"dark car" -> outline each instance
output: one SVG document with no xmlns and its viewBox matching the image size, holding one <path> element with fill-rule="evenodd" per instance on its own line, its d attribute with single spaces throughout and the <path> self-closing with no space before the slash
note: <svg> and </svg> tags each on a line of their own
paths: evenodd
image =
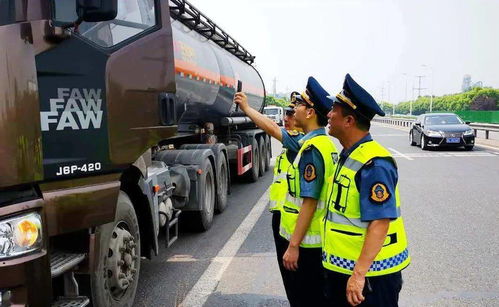
<svg viewBox="0 0 499 307">
<path fill-rule="evenodd" d="M 418 116 L 411 128 L 409 134 L 409 140 L 411 145 L 419 145 L 424 151 L 431 147 L 463 147 L 467 150 L 472 150 L 475 142 L 474 130 L 455 114 L 449 113 L 431 113 Z"/>
</svg>

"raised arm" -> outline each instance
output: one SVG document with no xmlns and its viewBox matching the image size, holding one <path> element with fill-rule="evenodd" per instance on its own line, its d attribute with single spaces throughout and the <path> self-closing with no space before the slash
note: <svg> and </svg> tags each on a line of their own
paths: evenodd
<svg viewBox="0 0 499 307">
<path fill-rule="evenodd" d="M 247 96 L 242 92 L 235 93 L 234 102 L 239 105 L 240 109 L 260 128 L 273 137 L 282 142 L 282 133 L 281 129 L 277 124 L 267 117 L 256 110 L 250 107 L 247 100 Z"/>
</svg>

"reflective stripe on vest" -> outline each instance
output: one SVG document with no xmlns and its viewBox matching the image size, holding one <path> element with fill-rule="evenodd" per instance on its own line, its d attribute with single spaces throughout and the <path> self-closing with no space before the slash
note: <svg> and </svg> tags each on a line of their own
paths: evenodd
<svg viewBox="0 0 499 307">
<path fill-rule="evenodd" d="M 371 265 L 368 272 L 381 272 L 384 270 L 392 268 L 399 265 L 403 263 L 409 259 L 409 253 L 407 248 L 400 253 L 391 257 L 381 260 L 375 260 Z M 327 262 L 338 267 L 342 268 L 346 270 L 353 271 L 355 265 L 355 261 L 347 259 L 332 255 L 329 255 L 323 251 L 322 256 L 322 261 Z"/>
<path fill-rule="evenodd" d="M 281 236 L 289 240 L 294 231 L 301 207 L 302 207 L 303 199 L 299 197 L 300 193 L 300 185 L 299 162 L 304 151 L 311 146 L 315 147 L 320 153 L 324 162 L 324 184 L 321 191 L 320 197 L 309 227 L 300 245 L 301 247 L 316 248 L 321 246 L 321 234 L 320 236 L 321 221 L 325 215 L 325 207 L 327 195 L 327 178 L 333 175 L 335 167 L 332 157 L 332 153 L 337 153 L 336 147 L 328 136 L 324 135 L 318 135 L 304 142 L 293 163 L 288 169 L 288 176 L 287 180 L 288 188 L 288 192 L 281 213 L 281 228 L 280 232 Z"/>
<path fill-rule="evenodd" d="M 346 274 L 351 274 L 356 262 L 360 255 L 365 241 L 365 237 L 369 223 L 361 221 L 360 200 L 360 193 L 355 181 L 356 174 L 368 162 L 375 158 L 384 158 L 395 162 L 388 151 L 375 141 L 369 141 L 358 146 L 345 161 L 343 165 L 339 165 L 334 175 L 329 179 L 331 183 L 327 193 L 327 214 L 321 229 L 323 237 L 323 266 L 327 269 Z M 366 276 L 380 276 L 400 271 L 410 263 L 410 258 L 407 249 L 407 240 L 404 227 L 403 220 L 400 216 L 400 199 L 398 185 L 393 192 L 395 198 L 398 218 L 391 221 L 385 241 Z"/>
<path fill-rule="evenodd" d="M 326 215 L 326 220 L 333 223 L 345 225 L 355 226 L 361 228 L 367 229 L 369 222 L 364 222 L 359 218 L 348 218 L 338 213 L 330 211 L 328 211 Z M 400 216 L 400 207 L 395 208 L 397 212 L 397 216 Z"/>
<path fill-rule="evenodd" d="M 302 243 L 303 244 L 314 246 L 316 245 L 320 246 L 321 242 L 321 235 L 319 234 L 315 235 L 307 235 L 303 238 Z M 288 233 L 286 229 L 282 227 L 280 227 L 280 233 L 282 237 L 289 241 L 290 241 L 291 237 L 292 234 Z"/>
<path fill-rule="evenodd" d="M 274 211 L 281 210 L 287 194 L 288 189 L 287 182 L 287 169 L 291 164 L 287 158 L 286 149 L 284 149 L 281 153 L 276 159 L 276 163 L 274 166 L 274 175 L 273 182 L 270 187 L 269 192 L 269 211 Z"/>
<path fill-rule="evenodd" d="M 289 192 L 286 197 L 286 203 L 291 203 L 295 205 L 293 206 L 300 208 L 302 207 L 303 199 L 301 198 L 296 198 L 289 195 Z M 322 200 L 318 200 L 317 207 L 317 209 L 322 210 L 320 209 L 325 209 L 326 205 L 326 201 Z"/>
</svg>

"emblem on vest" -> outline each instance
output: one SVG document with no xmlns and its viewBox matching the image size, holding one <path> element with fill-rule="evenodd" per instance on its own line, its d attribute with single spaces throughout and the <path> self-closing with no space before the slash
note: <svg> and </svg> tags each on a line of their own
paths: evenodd
<svg viewBox="0 0 499 307">
<path fill-rule="evenodd" d="M 381 203 L 385 201 L 390 197 L 390 193 L 389 193 L 387 188 L 384 184 L 380 183 L 377 183 L 372 186 L 371 191 L 371 200 L 372 200 L 378 203 Z"/>
<path fill-rule="evenodd" d="M 315 166 L 312 164 L 307 164 L 305 168 L 304 175 L 304 179 L 308 182 L 313 181 L 316 177 L 316 173 Z"/>
</svg>

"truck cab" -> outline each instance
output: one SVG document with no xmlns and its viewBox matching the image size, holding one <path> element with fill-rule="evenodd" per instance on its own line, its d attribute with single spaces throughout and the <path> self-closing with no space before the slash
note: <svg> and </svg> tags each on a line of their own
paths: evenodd
<svg viewBox="0 0 499 307">
<path fill-rule="evenodd" d="M 271 119 L 276 123 L 281 126 L 283 125 L 284 121 L 284 111 L 282 107 L 276 106 L 266 106 L 263 111 L 263 115 L 264 114 Z"/>
<path fill-rule="evenodd" d="M 168 247 L 179 238 L 178 221 L 183 218 L 195 230 L 208 231 L 216 211 L 220 213 L 226 208 L 231 178 L 239 175 L 251 182 L 257 181 L 270 166 L 270 138 L 234 107 L 232 100 L 239 80 L 254 108 L 263 111 L 265 89 L 259 74 L 252 65 L 254 57 L 189 2 L 182 0 L 5 0 L 0 3 L 0 165 L 0 305 L 60 306 L 66 304 L 73 306 L 132 306 L 137 288 L 141 258 L 151 258 L 159 253 L 160 243 Z"/>
</svg>

